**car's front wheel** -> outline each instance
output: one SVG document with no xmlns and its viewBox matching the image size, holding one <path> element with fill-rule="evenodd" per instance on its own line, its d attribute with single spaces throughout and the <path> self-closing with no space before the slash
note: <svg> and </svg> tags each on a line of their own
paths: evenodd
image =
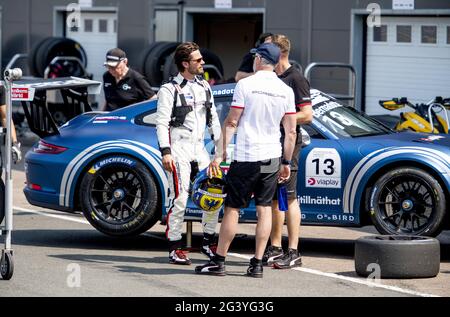
<svg viewBox="0 0 450 317">
<path fill-rule="evenodd" d="M 154 180 L 148 169 L 140 162 L 128 156 L 114 156 L 100 159 L 93 164 L 83 177 L 80 186 L 80 200 L 83 212 L 88 221 L 99 231 L 112 236 L 131 236 L 140 234 L 151 228 L 160 218 L 160 212 L 158 208 L 158 191 Z"/>
<path fill-rule="evenodd" d="M 372 188 L 369 198 L 370 213 L 372 221 L 380 233 L 391 235 L 410 235 L 435 236 L 440 233 L 445 214 L 446 202 L 446 198 L 441 185 L 434 177 L 425 171 L 417 168 L 410 167 L 393 169 L 378 179 Z"/>
</svg>

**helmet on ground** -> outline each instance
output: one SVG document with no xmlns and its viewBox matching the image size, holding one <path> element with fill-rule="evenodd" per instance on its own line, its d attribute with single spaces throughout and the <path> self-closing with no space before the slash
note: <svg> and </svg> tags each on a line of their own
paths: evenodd
<svg viewBox="0 0 450 317">
<path fill-rule="evenodd" d="M 207 174 L 207 168 L 199 172 L 193 183 L 192 190 L 191 198 L 194 203 L 200 208 L 205 211 L 213 212 L 218 210 L 223 206 L 224 200 L 226 196 L 225 189 L 226 183 L 224 174 L 221 169 L 219 175 L 210 178 Z"/>
</svg>

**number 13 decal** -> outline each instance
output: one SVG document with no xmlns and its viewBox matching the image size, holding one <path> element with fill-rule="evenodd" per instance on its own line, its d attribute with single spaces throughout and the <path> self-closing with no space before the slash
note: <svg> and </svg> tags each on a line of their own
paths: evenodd
<svg viewBox="0 0 450 317">
<path fill-rule="evenodd" d="M 316 175 L 321 175 L 321 168 L 323 168 L 323 165 L 325 166 L 325 169 L 322 170 L 323 174 L 327 175 L 329 176 L 334 174 L 335 172 L 335 161 L 332 159 L 324 159 L 322 167 L 321 165 L 321 161 L 319 158 L 312 161 L 312 162 L 316 164 Z"/>
<path fill-rule="evenodd" d="M 306 187 L 321 188 L 341 188 L 342 183 L 341 178 L 342 163 L 341 158 L 338 152 L 335 148 L 314 148 L 308 155 L 306 160 L 305 173 L 306 178 L 305 181 Z"/>
</svg>

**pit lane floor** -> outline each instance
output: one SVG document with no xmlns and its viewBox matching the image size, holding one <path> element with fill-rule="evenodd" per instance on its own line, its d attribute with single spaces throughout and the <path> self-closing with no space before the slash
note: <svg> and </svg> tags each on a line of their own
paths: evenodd
<svg viewBox="0 0 450 317">
<path fill-rule="evenodd" d="M 254 225 L 240 225 L 240 236 L 233 242 L 231 254 L 227 259 L 227 277 L 199 276 L 193 273 L 194 266 L 205 262 L 206 258 L 197 252 L 189 254 L 194 264 L 190 266 L 176 266 L 168 264 L 164 233 L 165 227 L 158 224 L 147 233 L 138 237 L 127 239 L 116 239 L 105 236 L 93 229 L 81 215 L 66 214 L 35 207 L 28 204 L 22 192 L 25 177 L 20 165 L 14 172 L 14 222 L 13 245 L 15 256 L 15 274 L 11 281 L 0 281 L 0 293 L 2 297 L 12 296 L 103 296 L 202 297 L 206 296 L 221 297 L 276 297 L 321 296 L 325 297 L 344 296 L 392 297 L 403 296 L 450 296 L 450 235 L 448 231 L 438 236 L 441 243 L 441 271 L 437 278 L 410 280 L 382 280 L 378 282 L 357 277 L 354 271 L 353 256 L 354 240 L 361 236 L 377 233 L 372 227 L 353 229 L 329 227 L 302 227 L 300 249 L 303 255 L 304 267 L 293 270 L 276 270 L 266 267 L 263 279 L 254 279 L 243 276 L 254 247 Z M 200 245 L 201 237 L 199 224 L 194 224 L 194 247 Z M 0 244 L 5 240 L 0 236 Z"/>
</svg>

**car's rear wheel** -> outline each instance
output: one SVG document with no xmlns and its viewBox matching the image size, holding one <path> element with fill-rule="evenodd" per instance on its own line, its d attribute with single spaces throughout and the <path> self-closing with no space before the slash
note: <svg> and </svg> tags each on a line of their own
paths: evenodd
<svg viewBox="0 0 450 317">
<path fill-rule="evenodd" d="M 89 222 L 98 230 L 108 235 L 115 236 L 131 236 L 140 234 L 151 228 L 160 218 L 161 212 L 158 208 L 158 191 L 154 180 L 148 169 L 140 162 L 130 157 L 124 156 L 114 156 L 100 159 L 93 164 L 83 177 L 80 187 L 80 199 L 83 213 Z"/>
<path fill-rule="evenodd" d="M 444 220 L 446 204 L 446 198 L 441 185 L 434 177 L 425 171 L 417 168 L 410 167 L 408 168 L 398 168 L 388 172 L 377 180 L 373 187 L 369 197 L 370 214 L 373 222 L 380 233 L 392 235 L 408 235 L 435 236 L 439 234 Z"/>
</svg>

